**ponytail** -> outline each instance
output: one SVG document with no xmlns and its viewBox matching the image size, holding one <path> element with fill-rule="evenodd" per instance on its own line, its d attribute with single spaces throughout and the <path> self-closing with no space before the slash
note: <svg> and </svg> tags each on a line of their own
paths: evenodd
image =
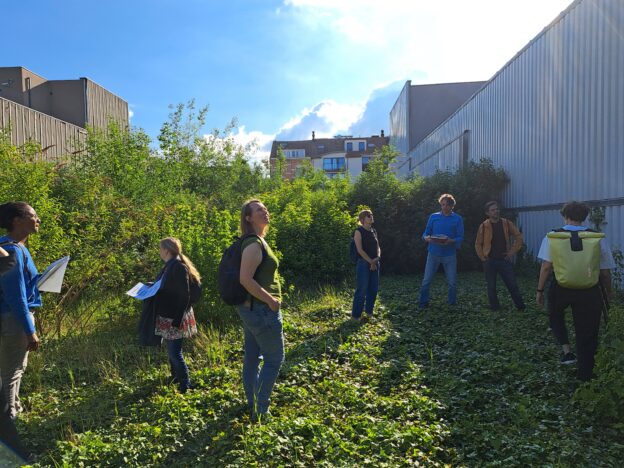
<svg viewBox="0 0 624 468">
<path fill-rule="evenodd" d="M 201 276 L 199 272 L 190 259 L 184 254 L 180 253 L 179 255 L 181 260 L 183 264 L 187 267 L 191 281 L 196 282 L 194 283 L 201 284 Z"/>
</svg>

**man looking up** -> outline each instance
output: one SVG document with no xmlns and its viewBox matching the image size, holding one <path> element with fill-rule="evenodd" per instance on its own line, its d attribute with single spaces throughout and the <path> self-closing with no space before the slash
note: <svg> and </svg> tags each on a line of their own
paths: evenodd
<svg viewBox="0 0 624 468">
<path fill-rule="evenodd" d="M 464 234 L 463 218 L 454 212 L 455 200 L 451 194 L 442 194 L 438 200 L 442 211 L 430 214 L 423 236 L 424 241 L 428 243 L 428 253 L 423 280 L 420 292 L 419 310 L 423 310 L 428 306 L 430 285 L 438 268 L 442 263 L 448 285 L 448 302 L 451 306 L 456 304 L 457 288 L 457 259 L 456 252 L 460 247 Z"/>
<path fill-rule="evenodd" d="M 496 285 L 497 274 L 499 274 L 506 286 L 517 309 L 525 310 L 525 304 L 519 290 L 513 269 L 512 258 L 520 250 L 523 244 L 523 235 L 511 221 L 500 217 L 500 209 L 497 201 L 491 201 L 485 204 L 485 214 L 489 217 L 478 228 L 475 244 L 476 253 L 483 263 L 487 287 L 487 291 L 490 308 L 495 311 L 500 310 L 500 304 L 497 296 Z"/>
</svg>

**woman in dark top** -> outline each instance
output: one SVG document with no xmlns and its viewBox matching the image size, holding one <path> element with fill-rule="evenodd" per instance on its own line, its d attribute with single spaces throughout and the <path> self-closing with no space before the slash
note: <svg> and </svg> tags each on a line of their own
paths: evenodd
<svg viewBox="0 0 624 468">
<path fill-rule="evenodd" d="M 155 334 L 163 337 L 166 343 L 171 370 L 172 382 L 177 383 L 181 393 L 185 393 L 191 386 L 188 368 L 182 353 L 182 343 L 184 338 L 189 338 L 197 333 L 197 329 L 193 309 L 190 302 L 190 281 L 200 282 L 200 276 L 194 265 L 182 252 L 182 246 L 178 239 L 170 237 L 160 241 L 160 256 L 165 265 L 157 278 L 162 280 L 162 284 L 156 295 L 154 304 L 156 317 Z"/>
<path fill-rule="evenodd" d="M 240 283 L 249 293 L 249 299 L 239 307 L 238 312 L 243 322 L 244 338 L 243 384 L 252 421 L 262 420 L 269 412 L 270 396 L 284 358 L 284 347 L 282 317 L 280 309 L 281 297 L 280 281 L 278 271 L 279 262 L 269 246 L 264 240 L 270 221 L 268 210 L 259 200 L 250 200 L 242 206 L 240 227 L 242 236 L 241 251 Z M 263 359 L 263 368 L 259 369 L 261 355 Z"/>
<path fill-rule="evenodd" d="M 358 254 L 358 259 L 356 265 L 356 289 L 354 295 L 352 311 L 352 320 L 360 320 L 362 317 L 362 312 L 365 306 L 366 315 L 367 319 L 372 317 L 379 284 L 379 271 L 380 249 L 376 231 L 371 227 L 374 221 L 372 212 L 369 210 L 363 210 L 359 213 L 358 220 L 360 224 L 354 233 L 354 240 Z"/>
</svg>

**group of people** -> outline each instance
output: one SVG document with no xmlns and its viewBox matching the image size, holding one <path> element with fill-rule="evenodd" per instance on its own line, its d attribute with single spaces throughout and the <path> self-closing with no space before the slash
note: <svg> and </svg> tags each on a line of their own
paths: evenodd
<svg viewBox="0 0 624 468">
<path fill-rule="evenodd" d="M 247 292 L 246 299 L 237 307 L 244 331 L 244 357 L 242 379 L 251 421 L 258 421 L 268 417 L 271 394 L 285 356 L 281 303 L 279 261 L 265 240 L 270 222 L 269 212 L 261 200 L 253 199 L 242 205 L 240 217 L 240 283 Z M 0 240 L 0 356 L 2 439 L 21 454 L 26 453 L 18 440 L 12 422 L 23 409 L 19 397 L 20 386 L 30 351 L 37 351 L 40 342 L 35 329 L 34 311 L 41 306 L 41 297 L 37 287 L 38 272 L 26 244 L 28 237 L 38 231 L 41 222 L 33 208 L 25 202 L 11 202 L 0 205 L 0 226 L 8 232 Z M 545 287 L 554 269 L 554 276 L 547 294 L 550 325 L 563 351 L 562 363 L 573 363 L 577 358 L 571 351 L 564 319 L 565 308 L 571 306 L 576 331 L 579 380 L 589 380 L 592 376 L 602 310 L 611 294 L 610 270 L 616 265 L 604 238 L 597 243 L 600 258 L 586 256 L 581 267 L 598 271 L 595 283 L 584 282 L 582 288 L 569 287 L 560 272 L 568 257 L 573 257 L 586 245 L 585 254 L 590 250 L 590 238 L 578 234 L 587 230 L 582 225 L 589 213 L 587 205 L 570 201 L 560 211 L 566 223 L 561 230 L 565 239 L 570 239 L 572 254 L 552 256 L 553 239 L 545 237 L 538 255 L 542 262 L 536 295 L 537 305 L 544 306 Z M 177 384 L 182 394 L 193 387 L 182 351 L 183 340 L 197 334 L 197 328 L 192 305 L 194 288 L 201 280 L 199 273 L 189 258 L 184 255 L 179 239 L 169 237 L 159 241 L 160 255 L 164 265 L 155 281 L 160 281 L 158 292 L 143 305 L 152 321 L 141 320 L 141 337 L 145 344 L 166 344 L 171 371 L 171 382 Z M 501 217 L 499 204 L 493 200 L 484 206 L 486 219 L 478 228 L 474 250 L 483 263 L 490 309 L 496 311 L 501 309 L 496 290 L 497 275 L 501 276 L 517 309 L 522 312 L 526 307 L 513 271 L 513 258 L 523 245 L 523 235 L 512 222 Z M 439 196 L 440 211 L 430 215 L 422 237 L 427 244 L 428 253 L 420 291 L 419 310 L 426 309 L 430 304 L 430 286 L 441 264 L 448 284 L 448 302 L 452 307 L 457 301 L 457 252 L 464 238 L 463 218 L 454 212 L 455 198 L 449 193 Z M 372 318 L 379 284 L 381 250 L 372 211 L 363 209 L 358 216 L 359 225 L 352 236 L 356 252 L 356 284 L 351 315 L 352 320 L 366 320 Z"/>
<path fill-rule="evenodd" d="M 572 310 L 578 357 L 577 377 L 583 382 L 593 378 L 594 358 L 597 349 L 599 329 L 602 315 L 606 312 L 612 293 L 611 271 L 615 266 L 614 258 L 604 235 L 595 233 L 583 225 L 589 214 L 589 208 L 583 203 L 572 201 L 564 205 L 560 212 L 565 222 L 558 235 L 545 235 L 537 256 L 542 262 L 536 293 L 536 302 L 541 308 L 547 305 L 551 331 L 562 348 L 561 364 L 575 364 L 577 357 L 571 350 L 565 320 L 565 311 L 569 306 Z M 497 293 L 497 276 L 501 277 L 517 310 L 524 311 L 526 306 L 518 285 L 513 266 L 514 258 L 523 246 L 523 235 L 512 221 L 501 217 L 499 202 L 491 201 L 484 205 L 485 219 L 478 228 L 474 247 L 477 255 L 482 262 L 486 281 L 489 306 L 492 311 L 500 311 L 501 307 Z M 440 211 L 430 215 L 422 237 L 427 244 L 428 252 L 420 291 L 419 310 L 427 309 L 430 301 L 430 286 L 436 273 L 442 265 L 448 286 L 448 305 L 455 306 L 457 299 L 457 252 L 464 238 L 463 218 L 453 211 L 456 203 L 454 196 L 447 193 L 439 196 Z M 354 240 L 359 255 L 356 266 L 356 288 L 353 299 L 352 320 L 361 320 L 363 306 L 366 302 L 367 319 L 372 316 L 379 283 L 380 251 L 377 233 L 372 226 L 373 218 L 372 212 L 365 210 L 359 214 L 359 226 L 354 233 Z M 553 245 L 561 254 L 555 260 L 550 251 Z M 583 277 L 575 282 L 569 278 L 575 276 Z M 548 301 L 544 301 L 546 284 Z"/>
</svg>

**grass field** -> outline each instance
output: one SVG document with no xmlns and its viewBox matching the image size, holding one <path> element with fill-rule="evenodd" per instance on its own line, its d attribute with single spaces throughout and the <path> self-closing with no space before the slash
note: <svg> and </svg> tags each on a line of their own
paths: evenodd
<svg viewBox="0 0 624 468">
<path fill-rule="evenodd" d="M 217 331 L 204 324 L 201 335 L 186 343 L 186 354 L 197 389 L 183 395 L 167 384 L 168 371 L 165 350 L 146 350 L 135 345 L 136 314 L 102 326 L 92 333 L 45 344 L 40 354 L 33 354 L 22 391 L 29 410 L 18 421 L 27 446 L 39 454 L 39 466 L 479 466 L 621 466 L 624 455 L 624 421 L 603 421 L 573 399 L 575 387 L 574 366 L 559 366 L 559 351 L 548 329 L 546 315 L 533 304 L 534 278 L 520 281 L 529 306 L 526 312 L 515 312 L 503 287 L 498 290 L 506 310 L 497 313 L 487 310 L 484 279 L 478 273 L 461 273 L 459 305 L 450 309 L 445 303 L 446 286 L 441 276 L 434 284 L 432 306 L 424 313 L 416 312 L 420 277 L 383 277 L 375 319 L 363 324 L 349 322 L 351 288 L 337 287 L 291 297 L 283 310 L 288 354 L 273 395 L 272 419 L 263 425 L 249 423 L 241 385 L 242 335 L 239 326 Z M 611 309 L 614 316 L 623 314 L 621 306 Z"/>
</svg>

